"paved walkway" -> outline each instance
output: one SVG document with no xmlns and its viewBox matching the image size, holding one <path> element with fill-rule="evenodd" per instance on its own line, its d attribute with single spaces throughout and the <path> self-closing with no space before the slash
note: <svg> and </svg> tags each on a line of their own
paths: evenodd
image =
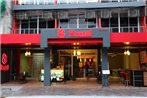
<svg viewBox="0 0 147 98">
<path fill-rule="evenodd" d="M 110 83 L 110 87 L 106 88 L 104 88 L 99 84 L 96 83 L 95 80 L 77 80 L 75 81 L 69 81 L 65 83 L 53 83 L 52 86 L 50 86 L 44 87 L 42 82 L 36 81 L 29 81 L 26 83 L 22 84 L 16 83 L 18 82 L 13 82 L 2 84 L 1 91 L 1 95 L 4 97 L 10 98 L 14 98 L 14 96 L 18 96 L 20 98 L 28 98 L 25 96 L 36 96 L 43 98 L 42 95 L 45 98 L 47 98 L 47 96 L 76 96 L 80 96 L 80 98 L 83 96 L 94 96 L 98 98 L 103 98 L 101 97 L 98 96 L 105 96 L 104 98 L 109 98 L 110 96 L 117 97 L 119 96 L 121 98 L 120 96 L 124 97 L 123 98 L 128 96 L 134 98 L 134 96 L 139 97 L 145 97 L 147 98 L 147 87 L 133 87 L 131 86 L 127 87 L 121 83 L 119 82 L 112 82 Z M 34 98 L 32 97 L 27 97 L 30 98 Z M 33 97 L 36 98 L 38 98 L 37 97 Z M 79 97 L 75 97 L 77 98 Z M 20 97 L 21 96 L 23 97 Z"/>
<path fill-rule="evenodd" d="M 132 97 L 128 96 L 124 96 L 126 97 L 122 96 L 124 97 L 116 96 L 27 96 L 21 97 L 23 96 L 18 96 L 16 97 L 6 97 L 9 98 L 145 98 L 147 97 L 142 97 L 130 96 Z"/>
</svg>

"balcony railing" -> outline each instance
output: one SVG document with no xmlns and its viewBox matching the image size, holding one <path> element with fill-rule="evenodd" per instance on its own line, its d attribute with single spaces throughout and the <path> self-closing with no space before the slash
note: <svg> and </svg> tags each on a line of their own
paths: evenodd
<svg viewBox="0 0 147 98">
<path fill-rule="evenodd" d="M 42 5 L 55 4 L 62 4 L 77 3 L 101 3 L 116 2 L 134 2 L 145 1 L 147 0 L 12 0 L 14 6 L 15 5 L 39 5 L 44 4 Z"/>
<path fill-rule="evenodd" d="M 128 27 L 120 27 L 120 29 L 117 27 L 103 27 L 109 29 L 111 33 L 112 32 L 143 32 L 146 28 L 142 26 L 141 25 L 139 29 L 138 26 L 132 26 Z"/>
<path fill-rule="evenodd" d="M 110 32 L 114 33 L 112 32 L 117 33 L 119 32 L 119 29 L 121 34 L 121 32 L 145 32 L 147 29 L 146 27 L 142 27 L 142 25 L 138 30 L 138 27 L 136 26 L 132 26 L 130 27 L 120 27 L 120 29 L 118 27 L 104 27 L 104 29 L 109 29 L 110 31 Z M 18 29 L 14 30 L 14 33 L 17 34 L 39 34 L 40 33 L 40 29 L 37 30 L 37 28 L 33 28 L 27 29 L 28 28 L 24 29 Z M 83 27 L 82 29 L 84 29 Z M 75 27 L 75 29 L 76 29 L 76 28 Z M 87 29 L 87 28 L 86 27 L 86 29 Z M 37 33 L 37 31 L 38 31 L 38 32 Z"/>
</svg>

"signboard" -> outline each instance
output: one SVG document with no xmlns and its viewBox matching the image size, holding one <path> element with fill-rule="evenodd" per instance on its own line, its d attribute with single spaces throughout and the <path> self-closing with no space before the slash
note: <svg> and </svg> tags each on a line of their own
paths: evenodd
<svg viewBox="0 0 147 98">
<path fill-rule="evenodd" d="M 8 71 L 9 70 L 8 57 L 6 53 L 2 53 L 1 61 L 0 70 L 3 71 Z"/>
<path fill-rule="evenodd" d="M 103 47 L 110 47 L 110 33 L 108 29 L 93 28 L 91 29 L 67 29 L 59 28 L 57 29 L 41 29 L 41 48 L 45 48 L 48 47 L 48 40 L 51 39 L 57 39 L 57 40 L 62 38 L 67 39 L 74 39 L 78 38 L 76 39 L 87 38 L 91 38 L 102 39 L 103 41 Z"/>
<path fill-rule="evenodd" d="M 67 30 L 67 34 L 66 34 L 64 29 L 58 29 L 57 32 L 57 37 L 60 38 L 65 38 L 65 36 L 72 37 L 90 37 L 91 39 L 92 35 L 92 30 L 76 31 L 77 30 Z"/>
<path fill-rule="evenodd" d="M 110 74 L 110 70 L 102 70 L 102 74 Z"/>
</svg>

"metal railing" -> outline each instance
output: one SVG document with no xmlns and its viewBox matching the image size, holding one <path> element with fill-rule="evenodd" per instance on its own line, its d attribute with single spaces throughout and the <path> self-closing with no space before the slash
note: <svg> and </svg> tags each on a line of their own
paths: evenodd
<svg viewBox="0 0 147 98">
<path fill-rule="evenodd" d="M 13 5 L 40 5 L 44 4 L 42 5 L 55 4 L 64 4 L 75 3 L 79 4 L 77 3 L 101 3 L 116 2 L 134 2 L 145 1 L 147 0 L 12 0 Z"/>
<path fill-rule="evenodd" d="M 40 29 L 39 32 L 37 32 L 37 28 L 33 28 L 27 29 L 28 28 L 24 29 L 17 29 L 15 30 L 15 34 L 39 34 L 40 33 Z"/>
<path fill-rule="evenodd" d="M 146 30 L 146 27 L 145 26 L 141 26 L 138 28 L 138 26 L 128 26 L 128 27 L 120 27 L 120 29 L 118 27 L 104 27 L 104 28 L 106 28 L 110 30 L 110 32 L 142 32 Z M 102 28 L 103 28 L 103 27 Z"/>
<path fill-rule="evenodd" d="M 107 29 L 111 32 L 114 33 L 112 32 L 116 33 L 121 32 L 119 33 L 124 32 L 143 32 L 147 30 L 147 28 L 143 26 L 139 26 L 141 27 L 139 29 L 138 26 L 132 26 L 128 27 L 120 27 L 120 29 L 117 27 L 102 27 L 102 29 Z M 40 27 L 37 31 L 37 28 L 28 28 L 30 29 L 27 28 L 25 29 L 15 29 L 14 32 L 16 34 L 39 34 L 40 32 Z M 89 28 L 84 28 L 87 29 Z M 84 29 L 83 27 L 82 29 Z"/>
</svg>

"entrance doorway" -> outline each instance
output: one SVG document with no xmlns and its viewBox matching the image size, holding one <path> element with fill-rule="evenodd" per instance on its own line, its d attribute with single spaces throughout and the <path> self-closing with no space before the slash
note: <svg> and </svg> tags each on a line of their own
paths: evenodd
<svg viewBox="0 0 147 98">
<path fill-rule="evenodd" d="M 67 80 L 71 78 L 71 77 L 80 78 L 86 78 L 86 71 L 85 62 L 88 61 L 89 61 L 90 65 L 88 69 L 89 73 L 89 77 L 92 78 L 96 77 L 96 74 L 98 70 L 96 69 L 98 69 L 97 66 L 98 68 L 97 63 L 97 50 L 95 49 L 75 49 L 77 50 L 73 49 L 62 49 L 58 50 L 59 52 L 59 64 L 65 65 L 64 66 L 64 75 L 66 80 L 67 78 Z"/>
</svg>

